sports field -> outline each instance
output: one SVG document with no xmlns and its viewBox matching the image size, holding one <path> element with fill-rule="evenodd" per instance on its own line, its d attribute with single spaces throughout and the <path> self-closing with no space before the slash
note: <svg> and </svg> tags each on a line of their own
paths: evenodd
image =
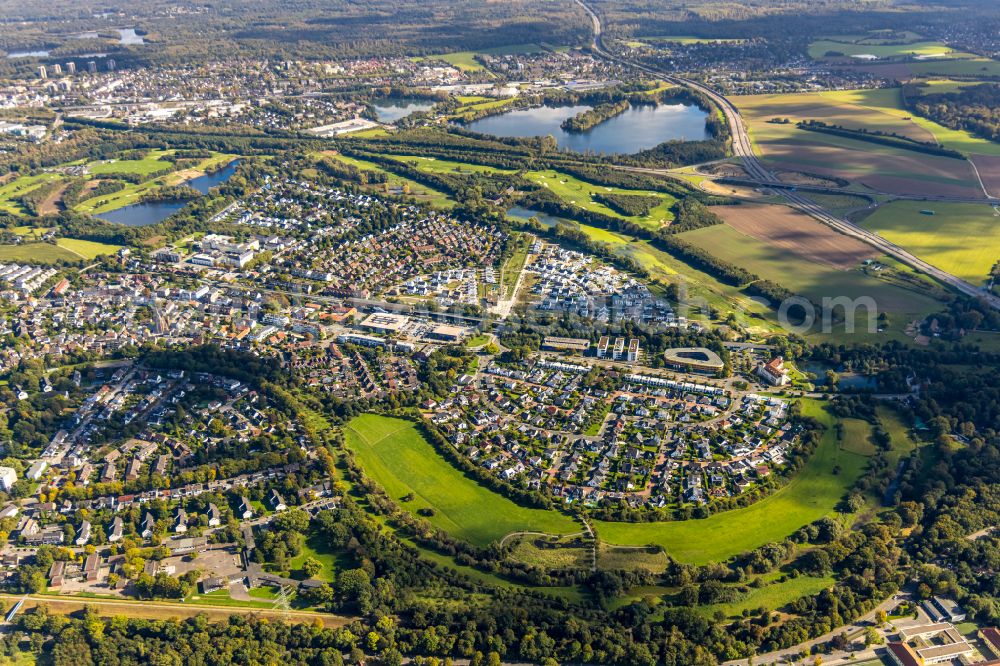
<svg viewBox="0 0 1000 666">
<path fill-rule="evenodd" d="M 670 208 L 677 200 L 673 197 L 663 193 L 647 190 L 633 190 L 595 185 L 561 172 L 549 170 L 547 171 L 530 171 L 525 173 L 526 178 L 545 187 L 569 204 L 588 210 L 628 220 L 654 230 L 670 223 L 674 219 Z M 646 216 L 622 216 L 610 208 L 594 200 L 593 195 L 598 193 L 655 196 L 660 198 L 662 203 L 652 208 Z"/>
<path fill-rule="evenodd" d="M 594 526 L 603 542 L 624 545 L 658 544 L 675 560 L 699 565 L 724 561 L 769 542 L 779 541 L 801 527 L 833 512 L 837 504 L 862 473 L 867 463 L 867 457 L 847 451 L 837 437 L 833 426 L 834 418 L 823 409 L 819 401 L 803 400 L 803 412 L 814 416 L 828 426 L 816 451 L 800 472 L 786 485 L 773 494 L 747 507 L 713 515 L 706 519 L 655 523 L 631 523 L 595 521 Z"/>
<path fill-rule="evenodd" d="M 371 414 L 355 417 L 344 429 L 346 446 L 356 454 L 358 462 L 369 476 L 383 487 L 393 499 L 412 512 L 430 507 L 436 513 L 427 519 L 434 525 L 457 537 L 479 546 L 485 546 L 513 532 L 534 531 L 556 534 L 578 533 L 582 528 L 570 518 L 555 511 L 525 508 L 504 497 L 485 488 L 464 475 L 434 449 L 417 430 L 414 422 Z M 415 497 L 411 502 L 403 502 L 401 498 L 411 492 Z"/>
<path fill-rule="evenodd" d="M 983 285 L 992 267 L 1000 258 L 1000 210 L 985 204 L 896 201 L 883 206 L 862 221 L 862 226 L 875 232 L 933 265 L 977 285 Z M 933 211 L 933 215 L 920 213 Z"/>
</svg>

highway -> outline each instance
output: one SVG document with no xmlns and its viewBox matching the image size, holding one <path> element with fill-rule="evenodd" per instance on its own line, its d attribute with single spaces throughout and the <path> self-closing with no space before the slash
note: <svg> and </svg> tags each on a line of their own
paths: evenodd
<svg viewBox="0 0 1000 666">
<path fill-rule="evenodd" d="M 602 26 L 598 14 L 582 0 L 574 0 L 591 18 L 594 34 L 593 51 L 608 60 L 635 68 L 674 84 L 687 87 L 703 94 L 714 102 L 725 115 L 732 137 L 732 151 L 735 156 L 741 158 L 743 168 L 751 178 L 762 186 L 773 184 L 782 188 L 777 190 L 788 202 L 791 207 L 811 216 L 841 233 L 862 240 L 880 251 L 954 289 L 969 296 L 982 299 L 994 308 L 1000 310 L 1000 298 L 953 275 L 931 265 L 875 233 L 860 227 L 845 219 L 835 216 L 796 191 L 787 189 L 787 184 L 781 182 L 764 166 L 756 155 L 745 123 L 737 108 L 730 100 L 704 84 L 657 70 L 648 66 L 618 57 L 606 49 L 602 40 Z"/>
</svg>

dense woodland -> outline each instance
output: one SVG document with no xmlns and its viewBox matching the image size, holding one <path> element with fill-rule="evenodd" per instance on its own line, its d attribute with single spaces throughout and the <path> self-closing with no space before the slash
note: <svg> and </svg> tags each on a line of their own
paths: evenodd
<svg viewBox="0 0 1000 666">
<path fill-rule="evenodd" d="M 936 121 L 949 128 L 969 131 L 974 134 L 993 141 L 1000 141 L 1000 84 L 992 83 L 984 83 L 960 88 L 956 92 L 936 93 L 918 84 L 909 84 L 903 88 L 903 98 L 908 107 L 920 115 Z"/>
</svg>

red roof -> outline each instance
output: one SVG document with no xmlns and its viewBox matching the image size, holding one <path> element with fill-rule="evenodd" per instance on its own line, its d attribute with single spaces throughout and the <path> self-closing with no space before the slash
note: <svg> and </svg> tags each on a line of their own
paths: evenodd
<svg viewBox="0 0 1000 666">
<path fill-rule="evenodd" d="M 895 661 L 903 666 L 921 666 L 920 661 L 911 648 L 904 643 L 898 642 L 890 642 L 887 646 Z"/>
</svg>

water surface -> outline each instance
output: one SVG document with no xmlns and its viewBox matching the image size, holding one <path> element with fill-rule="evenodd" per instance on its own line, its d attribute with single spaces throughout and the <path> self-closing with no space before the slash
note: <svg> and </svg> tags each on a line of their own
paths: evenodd
<svg viewBox="0 0 1000 666">
<path fill-rule="evenodd" d="M 560 126 L 562 121 L 590 108 L 586 105 L 560 106 L 546 106 L 516 110 L 476 120 L 465 126 L 472 131 L 503 137 L 553 136 L 561 148 L 577 151 L 610 154 L 633 153 L 650 148 L 670 140 L 701 140 L 709 138 L 705 125 L 707 113 L 694 105 L 676 104 L 662 104 L 658 106 L 639 105 L 584 132 L 577 133 L 564 131 Z"/>
</svg>

